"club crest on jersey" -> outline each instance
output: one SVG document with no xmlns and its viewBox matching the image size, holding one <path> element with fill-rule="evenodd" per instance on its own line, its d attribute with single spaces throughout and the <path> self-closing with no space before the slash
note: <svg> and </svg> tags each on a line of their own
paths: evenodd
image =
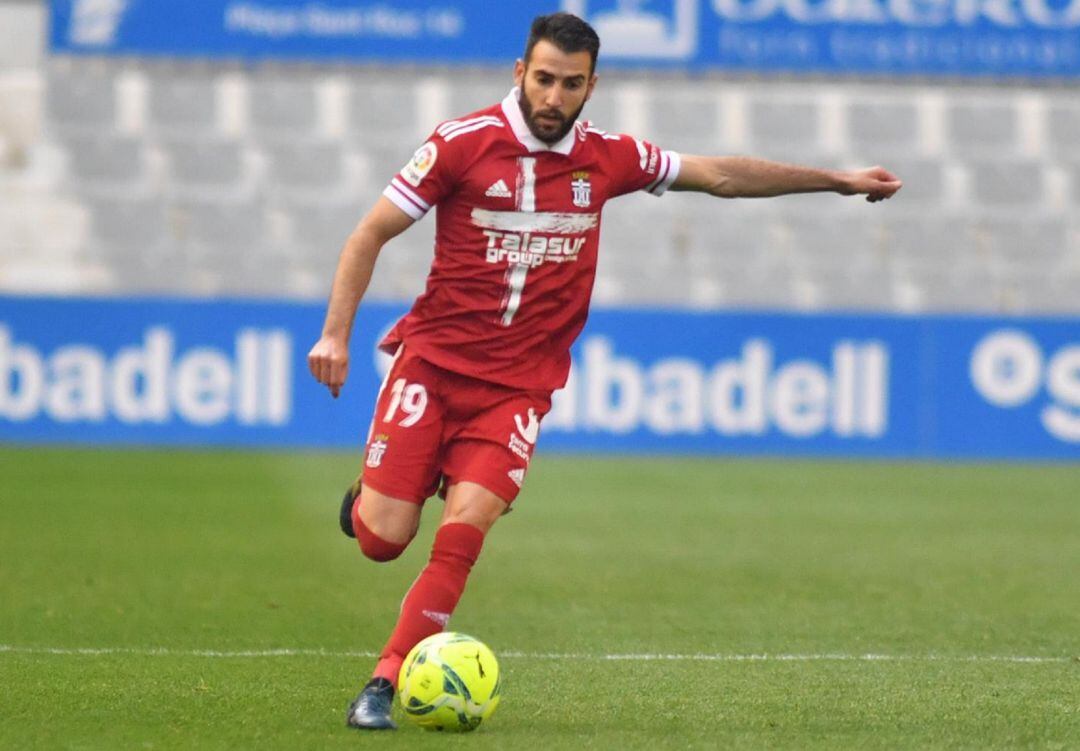
<svg viewBox="0 0 1080 751">
<path fill-rule="evenodd" d="M 401 170 L 401 174 L 405 181 L 414 187 L 418 187 L 420 183 L 434 165 L 437 159 L 437 148 L 435 144 L 429 141 L 421 146 L 414 154 L 409 163 Z"/>
<path fill-rule="evenodd" d="M 378 434 L 369 445 L 365 465 L 370 468 L 375 468 L 379 467 L 387 449 L 389 436 L 385 434 Z"/>
<path fill-rule="evenodd" d="M 589 173 L 584 171 L 574 171 L 572 175 L 571 190 L 572 188 L 572 201 L 574 206 L 582 208 L 588 208 L 591 204 L 591 183 L 589 180 Z"/>
</svg>

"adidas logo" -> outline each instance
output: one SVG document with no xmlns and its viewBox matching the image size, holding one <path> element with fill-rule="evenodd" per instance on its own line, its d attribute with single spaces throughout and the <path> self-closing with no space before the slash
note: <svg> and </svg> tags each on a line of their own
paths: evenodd
<svg viewBox="0 0 1080 751">
<path fill-rule="evenodd" d="M 503 179 L 499 179 L 489 187 L 485 193 L 486 197 L 505 198 L 511 198 L 512 195 Z"/>
<path fill-rule="evenodd" d="M 510 470 L 508 473 L 509 478 L 521 489 L 525 474 L 525 469 L 519 469 Z"/>
<path fill-rule="evenodd" d="M 421 611 L 423 615 L 438 624 L 440 627 L 445 629 L 450 618 L 450 614 L 428 610 Z"/>
</svg>

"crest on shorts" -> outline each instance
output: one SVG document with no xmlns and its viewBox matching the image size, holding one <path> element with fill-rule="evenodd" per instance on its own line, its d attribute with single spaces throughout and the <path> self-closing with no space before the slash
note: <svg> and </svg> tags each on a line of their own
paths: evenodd
<svg viewBox="0 0 1080 751">
<path fill-rule="evenodd" d="M 588 208 L 591 204 L 591 183 L 589 180 L 589 173 L 586 171 L 576 171 L 572 173 L 572 180 L 571 184 L 573 205 L 582 208 Z"/>
<path fill-rule="evenodd" d="M 378 434 L 369 445 L 365 465 L 370 468 L 375 468 L 379 467 L 387 449 L 389 436 L 385 434 Z"/>
</svg>

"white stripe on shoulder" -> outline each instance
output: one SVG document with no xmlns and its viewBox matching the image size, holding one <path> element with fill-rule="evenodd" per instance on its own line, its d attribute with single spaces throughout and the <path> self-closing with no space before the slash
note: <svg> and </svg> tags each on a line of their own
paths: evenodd
<svg viewBox="0 0 1080 751">
<path fill-rule="evenodd" d="M 444 140 L 448 142 L 459 136 L 489 127 L 503 127 L 503 123 L 498 120 L 493 121 L 485 121 L 458 128 L 444 135 Z"/>
<path fill-rule="evenodd" d="M 585 128 L 585 133 L 593 133 L 599 135 L 606 140 L 612 140 L 616 141 L 621 140 L 621 136 L 614 134 L 610 134 L 603 130 L 590 126 Z"/>
<path fill-rule="evenodd" d="M 431 209 L 430 204 L 408 187 L 399 178 L 395 177 L 391 180 L 391 184 L 419 207 L 425 211 Z"/>
<path fill-rule="evenodd" d="M 454 130 L 465 127 L 484 121 L 499 123 L 501 124 L 501 120 L 497 117 L 493 115 L 488 115 L 460 120 L 452 120 L 444 123 L 436 128 L 436 133 L 444 137 Z"/>
</svg>

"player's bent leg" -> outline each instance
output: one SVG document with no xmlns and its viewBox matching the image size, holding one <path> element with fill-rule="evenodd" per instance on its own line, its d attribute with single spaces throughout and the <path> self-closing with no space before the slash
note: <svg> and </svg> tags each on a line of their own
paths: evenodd
<svg viewBox="0 0 1080 751">
<path fill-rule="evenodd" d="M 362 487 L 362 477 L 358 477 L 345 492 L 342 500 L 339 515 L 339 522 L 341 530 L 346 536 L 355 539 L 356 535 L 353 522 L 353 509 L 360 495 Z"/>
<path fill-rule="evenodd" d="M 405 656 L 422 639 L 444 630 L 465 588 L 469 574 L 480 554 L 485 536 L 505 508 L 506 502 L 478 484 L 462 482 L 449 487 L 442 522 L 436 533 L 429 562 L 406 594 L 395 629 L 383 650 L 373 675 L 374 679 L 383 678 L 395 685 Z"/>
<path fill-rule="evenodd" d="M 375 561 L 384 562 L 396 559 L 406 548 L 415 535 L 419 524 L 421 504 L 386 496 L 364 483 L 359 497 L 354 503 L 352 509 L 352 527 L 361 549 L 365 556 Z"/>
<path fill-rule="evenodd" d="M 508 503 L 493 492 L 477 483 L 468 481 L 464 481 L 451 485 L 447 490 L 446 503 L 440 525 L 460 523 L 471 525 L 486 534 L 494 524 L 507 511 Z"/>
</svg>

